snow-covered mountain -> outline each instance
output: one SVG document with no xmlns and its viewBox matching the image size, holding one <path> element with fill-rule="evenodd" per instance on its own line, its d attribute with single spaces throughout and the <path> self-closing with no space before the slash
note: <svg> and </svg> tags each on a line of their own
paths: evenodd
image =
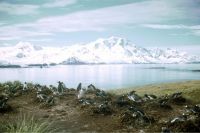
<svg viewBox="0 0 200 133">
<path fill-rule="evenodd" d="M 99 39 L 93 42 L 87 44 L 81 45 L 76 44 L 71 46 L 65 47 L 45 47 L 35 46 L 27 42 L 19 42 L 17 45 L 8 47 L 0 47 L 0 65 L 6 65 L 10 64 L 17 65 L 42 64 L 49 64 L 54 63 L 59 64 L 94 64 L 107 63 L 105 64 L 113 63 L 187 63 L 198 62 L 200 61 L 200 57 L 189 55 L 184 52 L 180 52 L 176 50 L 170 49 L 169 48 L 165 50 L 159 49 L 148 49 L 140 47 L 135 45 L 129 41 L 123 38 L 115 37 L 111 37 L 106 39 Z"/>
</svg>

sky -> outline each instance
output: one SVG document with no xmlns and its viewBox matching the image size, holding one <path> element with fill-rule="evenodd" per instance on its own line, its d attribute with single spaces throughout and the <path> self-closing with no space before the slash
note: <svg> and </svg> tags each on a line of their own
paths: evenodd
<svg viewBox="0 0 200 133">
<path fill-rule="evenodd" d="M 180 49 L 192 53 L 200 55 L 200 0 L 0 0 L 0 46 L 14 45 L 21 41 L 29 42 L 36 45 L 53 46 L 61 46 L 72 45 L 76 43 L 85 43 L 93 41 L 99 38 L 107 38 L 111 36 L 116 36 L 126 38 L 138 46 L 147 47 L 170 47 Z"/>
</svg>

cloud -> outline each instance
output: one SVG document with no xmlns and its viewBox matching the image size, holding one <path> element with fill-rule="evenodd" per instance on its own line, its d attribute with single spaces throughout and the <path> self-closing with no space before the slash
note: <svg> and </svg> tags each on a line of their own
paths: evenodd
<svg viewBox="0 0 200 133">
<path fill-rule="evenodd" d="M 12 15 L 22 15 L 33 14 L 38 13 L 37 10 L 39 7 L 40 6 L 35 5 L 19 4 L 12 4 L 3 2 L 2 4 L 0 1 L 0 12 L 4 12 Z"/>
<path fill-rule="evenodd" d="M 153 29 L 166 30 L 188 30 L 188 32 L 182 33 L 173 33 L 169 35 L 176 36 L 181 36 L 179 35 L 183 36 L 186 36 L 191 35 L 200 36 L 200 25 L 189 25 L 191 26 L 187 25 L 180 24 L 178 25 L 171 25 L 155 24 L 144 24 L 140 25 L 140 26 Z"/>
<path fill-rule="evenodd" d="M 63 7 L 74 4 L 78 1 L 76 0 L 54 0 L 48 3 L 44 3 L 46 4 L 42 5 L 42 7 L 50 8 L 57 7 Z"/>
<path fill-rule="evenodd" d="M 165 20 L 166 20 L 167 16 L 172 12 L 171 8 L 166 6 L 162 7 L 165 5 L 165 1 L 145 1 L 143 2 L 135 3 L 118 6 L 116 6 L 104 8 L 94 10 L 82 11 L 60 16 L 49 17 L 40 19 L 36 22 L 31 25 L 30 26 L 37 30 L 51 32 L 67 32 L 88 31 L 103 31 L 109 28 L 122 25 L 129 24 L 135 24 L 147 22 L 159 22 Z"/>
<path fill-rule="evenodd" d="M 200 30 L 200 25 L 194 25 L 190 26 L 181 24 L 177 25 L 169 25 L 155 24 L 145 24 L 141 25 L 141 26 L 154 29 L 162 29 L 166 30 L 177 29 L 183 29 L 196 30 Z"/>
<path fill-rule="evenodd" d="M 199 36 L 200 36 L 200 30 L 194 30 L 193 33 L 194 35 Z"/>
<path fill-rule="evenodd" d="M 99 32 L 109 30 L 113 28 L 119 29 L 124 26 L 129 25 L 139 25 L 142 23 L 144 23 L 143 27 L 153 28 L 172 29 L 174 28 L 179 29 L 183 28 L 188 29 L 199 29 L 199 25 L 194 26 L 178 25 L 153 25 L 150 23 L 160 23 L 165 22 L 170 20 L 174 20 L 177 18 L 181 18 L 184 14 L 180 9 L 175 6 L 164 0 L 150 0 L 128 4 L 109 7 L 92 10 L 80 11 L 64 15 L 58 16 L 44 17 L 35 21 L 36 22 L 18 24 L 14 25 L 6 26 L 1 26 L 0 30 L 1 36 L 5 38 L 8 37 L 17 36 L 21 38 L 27 37 L 42 36 L 50 36 L 55 33 L 63 32 L 65 33 L 87 31 L 92 31 Z M 2 4 L 0 4 L 0 11 L 2 10 L 6 11 L 10 13 L 21 14 L 23 10 L 27 10 L 33 13 L 37 11 L 38 6 L 34 6 L 28 10 L 25 7 L 32 5 L 21 6 L 23 5 L 18 5 L 25 8 L 23 9 L 18 9 L 13 5 L 7 4 L 11 7 L 1 9 Z M 51 3 L 47 3 L 39 7 L 62 7 L 73 4 L 77 2 L 77 0 L 55 0 Z M 22 11 L 15 12 L 17 9 Z M 11 12 L 12 7 L 13 11 Z"/>
<path fill-rule="evenodd" d="M 52 33 L 44 32 L 31 30 L 29 29 L 30 30 L 25 29 L 29 27 L 25 27 L 29 25 L 27 24 L 16 24 L 18 25 L 8 26 L 2 26 L 0 29 L 1 37 L 0 35 L 0 40 L 16 40 L 21 39 L 26 37 L 30 37 L 45 36 L 50 36 L 54 34 Z"/>
</svg>

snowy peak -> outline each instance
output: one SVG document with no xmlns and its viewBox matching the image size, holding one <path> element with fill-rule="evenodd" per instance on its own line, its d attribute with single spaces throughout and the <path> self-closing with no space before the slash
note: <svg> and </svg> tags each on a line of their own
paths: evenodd
<svg viewBox="0 0 200 133">
<path fill-rule="evenodd" d="M 115 46 L 119 46 L 124 47 L 130 45 L 132 45 L 127 39 L 113 36 L 112 37 L 106 38 L 101 38 L 91 43 L 89 43 L 95 45 L 96 48 L 103 47 L 103 48 L 108 47 L 106 48 L 111 48 Z"/>
<path fill-rule="evenodd" d="M 102 38 L 87 44 L 83 45 L 74 45 L 66 47 L 61 48 L 57 47 L 58 48 L 52 47 L 42 47 L 33 45 L 28 42 L 20 42 L 16 45 L 11 47 L 0 47 L 0 64 L 6 64 L 4 63 L 21 65 L 36 64 L 93 64 L 98 64 L 105 63 L 107 64 L 116 63 L 114 64 L 121 63 L 129 64 L 134 63 L 189 63 L 200 62 L 200 57 L 190 55 L 186 53 L 171 49 L 165 49 L 167 50 L 156 48 L 158 49 L 149 49 L 137 46 L 128 40 L 124 38 L 116 37 L 113 36 L 108 38 Z"/>
<path fill-rule="evenodd" d="M 21 50 L 22 51 L 26 51 L 30 52 L 36 50 L 37 51 L 38 50 L 42 50 L 42 47 L 33 45 L 31 43 L 27 42 L 20 42 L 14 46 L 16 47 L 14 48 Z"/>
</svg>

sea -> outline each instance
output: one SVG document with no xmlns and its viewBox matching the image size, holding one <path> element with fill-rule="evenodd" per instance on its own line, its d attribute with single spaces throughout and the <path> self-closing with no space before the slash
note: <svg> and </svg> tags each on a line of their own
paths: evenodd
<svg viewBox="0 0 200 133">
<path fill-rule="evenodd" d="M 0 68 L 0 82 L 14 81 L 17 80 L 23 82 L 27 82 L 38 83 L 44 85 L 52 85 L 57 86 L 59 81 L 64 82 L 65 86 L 69 88 L 76 88 L 79 83 L 82 83 L 86 88 L 90 83 L 101 89 L 107 90 L 108 89 L 114 89 L 135 87 L 140 86 L 152 84 L 174 82 L 192 80 L 200 80 L 200 64 L 102 64 L 100 65 L 60 65 L 40 68 L 40 67 L 15 68 Z"/>
</svg>

